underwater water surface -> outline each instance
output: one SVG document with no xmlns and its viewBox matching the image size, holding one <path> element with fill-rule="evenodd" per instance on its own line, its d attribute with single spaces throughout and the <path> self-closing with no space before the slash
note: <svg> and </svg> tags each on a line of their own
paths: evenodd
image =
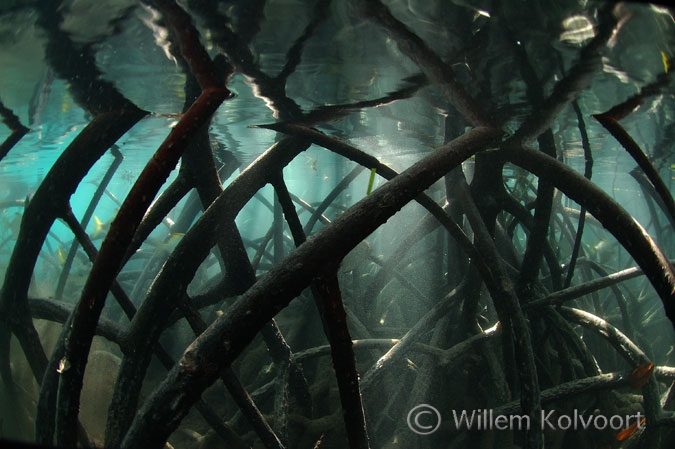
<svg viewBox="0 0 675 449">
<path fill-rule="evenodd" d="M 675 89 L 671 81 L 675 56 L 675 11 L 658 4 L 591 1 L 391 0 L 110 0 L 5 0 L 0 7 L 0 442 L 21 441 L 48 447 L 147 448 L 589 448 L 666 448 L 675 445 L 675 201 Z"/>
</svg>

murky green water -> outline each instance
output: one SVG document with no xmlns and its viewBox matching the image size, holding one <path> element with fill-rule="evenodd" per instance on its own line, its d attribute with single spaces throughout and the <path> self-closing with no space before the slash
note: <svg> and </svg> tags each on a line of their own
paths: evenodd
<svg viewBox="0 0 675 449">
<path fill-rule="evenodd" d="M 675 275 L 668 259 L 674 258 L 675 98 L 671 79 L 675 55 L 674 10 L 647 4 L 559 1 L 354 0 L 156 1 L 15 1 L 0 3 L 0 282 L 0 445 L 13 440 L 66 447 L 285 448 L 511 448 L 663 448 L 673 446 Z"/>
</svg>

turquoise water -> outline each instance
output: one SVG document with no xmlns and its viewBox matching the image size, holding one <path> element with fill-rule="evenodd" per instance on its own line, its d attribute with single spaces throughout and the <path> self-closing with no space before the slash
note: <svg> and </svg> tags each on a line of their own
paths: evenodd
<svg viewBox="0 0 675 449">
<path fill-rule="evenodd" d="M 673 441 L 671 401 L 675 361 L 672 305 L 675 210 L 668 210 L 674 178 L 675 97 L 671 81 L 675 54 L 675 13 L 664 6 L 594 2 L 289 0 L 153 2 L 72 0 L 62 3 L 15 1 L 0 5 L 0 100 L 5 109 L 0 144 L 12 136 L 12 114 L 27 131 L 0 161 L 0 375 L 0 440 L 21 440 L 61 446 L 160 447 L 165 441 L 177 448 L 257 447 L 542 447 L 670 447 Z M 535 417 L 540 409 L 608 416 L 643 413 L 648 429 L 619 439 L 620 429 L 466 430 L 457 428 L 452 412 L 482 410 Z M 655 170 L 650 180 L 613 134 L 594 117 L 634 98 L 641 104 L 624 115 L 611 112 Z M 171 148 L 189 153 L 167 168 L 156 190 L 142 172 L 191 119 L 205 120 L 206 128 L 189 130 Z M 214 76 L 207 93 L 226 87 L 231 93 L 211 115 L 195 114 L 197 61 Z M 576 295 L 574 289 L 635 266 L 648 274 Z M 112 146 L 100 143 L 117 119 L 131 115 L 131 104 L 143 111 L 137 123 L 126 124 Z M 545 160 L 521 161 L 509 152 L 547 151 L 559 162 L 540 179 Z M 153 221 L 151 212 L 182 181 L 186 186 Z M 84 231 L 78 242 L 65 219 L 69 208 Z M 431 415 L 411 415 L 419 403 L 435 407 L 439 428 Z M 464 139 L 476 139 L 478 146 L 455 161 Z M 563 308 L 534 302 L 568 294 Z M 74 168 L 97 150 L 102 154 L 83 167 L 80 180 Z M 97 329 L 90 348 L 86 322 Z M 632 390 L 642 370 L 650 373 L 655 372 Z M 95 124 L 105 124 L 90 138 L 83 137 Z M 580 224 L 581 206 L 593 213 Z M 86 239 L 100 255 L 86 254 Z M 305 137 L 287 139 L 293 128 Z"/>
</svg>

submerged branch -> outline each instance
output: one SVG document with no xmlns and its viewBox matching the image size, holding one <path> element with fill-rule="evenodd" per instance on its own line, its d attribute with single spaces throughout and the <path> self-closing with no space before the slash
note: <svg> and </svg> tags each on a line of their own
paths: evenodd
<svg viewBox="0 0 675 449">
<path fill-rule="evenodd" d="M 257 433 L 263 443 L 267 449 L 284 449 L 284 446 L 267 422 L 231 367 L 225 367 L 221 374 L 221 379 L 232 397 Z M 207 327 L 207 323 L 203 319 L 199 313 L 189 301 L 183 301 L 180 306 L 186 318 L 196 337 L 202 334 Z"/>
<path fill-rule="evenodd" d="M 225 88 L 205 90 L 199 98 L 172 131 L 143 171 L 113 221 L 82 292 L 81 300 L 76 310 L 66 355 L 72 368 L 63 373 L 59 389 L 63 394 L 59 395 L 66 421 L 62 427 L 60 444 L 72 444 L 72 418 L 76 416 L 79 403 L 79 393 L 93 331 L 104 305 L 105 299 L 111 283 L 119 270 L 134 232 L 155 195 L 177 163 L 179 158 L 189 141 L 189 137 L 207 122 L 223 100 L 230 95 Z"/>
<path fill-rule="evenodd" d="M 359 383 L 359 377 L 356 366 L 350 333 L 347 324 L 347 318 L 342 299 L 336 272 L 337 266 L 334 266 L 319 274 L 314 279 L 315 287 L 317 294 L 317 303 L 326 335 L 330 343 L 332 358 L 339 389 L 343 416 L 350 449 L 369 449 L 369 444 L 364 411 Z"/>
<path fill-rule="evenodd" d="M 484 261 L 488 268 L 490 275 L 482 277 L 492 297 L 492 302 L 499 317 L 500 322 L 504 329 L 504 336 L 512 341 L 518 375 L 520 380 L 520 399 L 523 410 L 530 417 L 532 424 L 531 429 L 525 429 L 524 448 L 537 449 L 543 447 L 543 435 L 541 425 L 541 413 L 540 390 L 535 362 L 531 332 L 521 306 L 520 301 L 505 269 L 501 258 L 476 205 L 473 200 L 465 181 L 460 180 L 460 200 L 474 233 L 475 244 L 479 252 L 485 256 Z"/>
<path fill-rule="evenodd" d="M 363 165 L 358 165 L 353 169 L 351 170 L 349 174 L 345 176 L 325 198 L 321 203 L 312 213 L 306 224 L 302 229 L 305 234 L 311 234 L 317 221 L 318 221 L 323 217 L 323 213 L 333 202 L 351 183 L 364 169 Z"/>
<path fill-rule="evenodd" d="M 0 302 L 0 317 L 17 336 L 37 380 L 41 380 L 47 364 L 47 359 L 31 320 L 27 305 L 27 294 L 34 268 L 44 241 L 54 221 L 65 211 L 69 199 L 89 170 L 108 148 L 143 117 L 147 113 L 130 104 L 130 108 L 99 114 L 80 132 L 56 161 L 25 209 L 16 243 L 8 264 Z"/>
<path fill-rule="evenodd" d="M 553 186 L 548 180 L 540 179 L 537 188 L 533 221 L 533 225 L 530 230 L 526 245 L 517 286 L 523 302 L 527 302 L 533 294 L 532 289 L 537 280 L 542 260 L 548 240 L 554 192 Z M 538 136 L 539 150 L 552 157 L 556 157 L 556 149 L 552 131 L 548 129 Z"/>
<path fill-rule="evenodd" d="M 367 394 L 378 382 L 389 366 L 393 365 L 399 358 L 403 356 L 412 348 L 422 335 L 426 333 L 429 329 L 434 327 L 436 322 L 449 312 L 452 306 L 463 298 L 466 282 L 466 280 L 449 293 L 421 318 L 393 347 L 377 360 L 375 364 L 369 368 L 363 376 L 361 381 L 364 394 Z"/>
<path fill-rule="evenodd" d="M 645 353 L 623 333 L 606 321 L 590 313 L 578 309 L 562 307 L 561 314 L 570 320 L 580 324 L 605 338 L 619 353 L 622 357 L 628 361 L 632 368 L 636 368 L 641 365 L 650 362 Z M 652 375 L 642 389 L 647 427 L 647 436 L 646 447 L 660 447 L 660 434 L 655 428 L 661 413 L 661 408 L 656 380 Z"/>
<path fill-rule="evenodd" d="M 271 125 L 265 125 L 264 127 L 291 135 L 305 138 L 313 143 L 336 153 L 369 169 L 376 169 L 377 174 L 388 180 L 392 180 L 399 174 L 389 166 L 381 162 L 375 157 L 362 151 L 355 147 L 311 128 L 290 124 L 279 123 Z M 459 247 L 464 251 L 467 256 L 474 260 L 480 260 L 481 256 L 475 249 L 473 245 L 459 225 L 434 201 L 427 195 L 423 193 L 414 198 L 418 203 L 430 212 L 457 242 Z"/>
<path fill-rule="evenodd" d="M 541 399 L 542 405 L 544 405 L 560 400 L 586 393 L 595 393 L 609 389 L 616 389 L 627 385 L 630 372 L 625 373 L 607 373 L 567 382 L 541 392 Z M 515 401 L 496 408 L 492 411 L 495 416 L 502 415 L 511 415 L 522 414 L 522 406 Z"/>
<path fill-rule="evenodd" d="M 121 439 L 136 412 L 137 403 L 143 378 L 151 358 L 151 345 L 147 342 L 156 342 L 185 294 L 187 287 L 198 267 L 207 256 L 211 248 L 223 237 L 234 238 L 228 231 L 234 227 L 234 220 L 241 209 L 269 180 L 269 173 L 285 166 L 310 145 L 301 139 L 287 138 L 274 145 L 247 168 L 225 189 L 191 229 L 185 234 L 167 260 L 161 273 L 154 281 L 130 327 L 129 341 L 145 342 L 132 354 L 123 358 L 116 385 L 116 393 L 113 403 L 120 424 L 115 431 Z M 265 324 L 266 342 L 274 344 L 279 330 L 268 320 Z M 225 283 L 239 293 L 246 278 Z M 280 343 L 275 350 L 271 345 L 272 355 L 286 352 L 285 343 Z"/>
<path fill-rule="evenodd" d="M 529 302 L 525 307 L 535 307 L 551 305 L 558 305 L 563 303 L 583 296 L 588 294 L 614 285 L 620 282 L 644 275 L 644 273 L 640 268 L 632 267 L 597 279 L 573 286 L 564 289 L 553 293 L 543 298 Z"/>
<path fill-rule="evenodd" d="M 115 144 L 110 150 L 114 158 L 111 164 L 105 174 L 99 182 L 96 190 L 92 197 L 86 210 L 81 220 L 76 224 L 85 230 L 89 222 L 92 217 L 97 206 L 112 178 L 122 162 L 124 158 Z M 76 239 L 71 245 L 60 275 L 54 296 L 58 300 L 62 299 L 64 289 L 70 273 L 70 271 L 79 247 L 79 243 Z"/>
<path fill-rule="evenodd" d="M 526 169 L 536 175 L 551 180 L 554 186 L 585 208 L 613 234 L 632 256 L 645 273 L 661 298 L 666 314 L 675 327 L 675 275 L 669 262 L 642 226 L 624 209 L 616 201 L 595 185 L 578 173 L 555 159 L 538 152 L 520 147 L 504 150 L 504 155 L 507 160 Z"/>
<path fill-rule="evenodd" d="M 668 188 L 647 156 L 637 143 L 619 123 L 608 113 L 593 115 L 616 139 L 637 163 L 640 168 L 645 174 L 658 194 L 662 202 L 658 204 L 665 207 L 665 211 L 668 215 L 671 222 L 675 222 L 675 201 Z"/>
<path fill-rule="evenodd" d="M 33 318 L 51 321 L 62 324 L 66 323 L 74 307 L 61 302 L 46 298 L 29 298 L 29 307 Z M 96 334 L 119 346 L 123 345 L 126 330 L 119 324 L 106 318 L 102 318 L 97 325 Z"/>
<path fill-rule="evenodd" d="M 448 171 L 476 152 L 495 144 L 502 134 L 500 130 L 479 127 L 436 151 L 372 193 L 320 231 L 285 258 L 284 263 L 264 275 L 221 316 L 184 355 L 182 361 L 172 371 L 156 392 L 141 409 L 122 444 L 123 448 L 138 447 L 158 448 L 163 444 L 204 390 L 215 381 L 217 372 L 233 361 L 250 342 L 264 324 L 289 303 L 326 265 L 342 258 L 355 246 L 401 208 Z M 203 256 L 214 243 L 213 238 L 200 230 L 205 227 L 213 234 L 209 221 L 230 211 L 225 198 L 222 194 L 214 205 L 205 213 L 179 244 L 173 254 L 180 254 L 188 244 L 192 252 Z M 200 262 L 191 260 L 190 264 L 167 265 L 162 277 L 175 277 L 179 271 L 191 277 Z"/>
<path fill-rule="evenodd" d="M 101 79 L 91 48 L 78 48 L 67 33 L 59 27 L 63 18 L 56 3 L 40 4 L 37 24 L 45 30 L 47 37 L 45 56 L 58 77 L 68 81 L 69 89 L 75 101 L 94 117 L 68 146 L 54 163 L 25 210 L 16 243 L 8 264 L 0 299 L 0 348 L 9 348 L 9 336 L 5 326 L 16 335 L 37 381 L 41 382 L 48 365 L 48 361 L 31 318 L 27 298 L 28 288 L 43 244 L 54 221 L 69 209 L 69 200 L 93 165 L 117 140 L 147 114 L 121 95 L 111 83 Z M 75 443 L 78 432 L 78 424 L 74 419 L 70 428 L 71 442 Z M 7 381 L 3 368 L 3 380 Z"/>
<path fill-rule="evenodd" d="M 576 116 L 581 139 L 582 146 L 584 151 L 584 178 L 591 180 L 593 164 L 594 163 L 587 130 L 583 115 L 577 101 L 576 100 L 571 103 Z M 571 284 L 578 257 L 580 252 L 583 234 L 586 218 L 586 210 L 582 207 L 579 213 L 578 224 L 573 247 L 569 262 L 567 275 L 564 284 L 564 288 L 568 288 Z"/>
<path fill-rule="evenodd" d="M 342 407 L 342 412 L 350 449 L 369 449 L 369 443 L 358 373 L 345 311 L 337 275 L 338 263 L 313 278 L 312 290 L 317 308 L 319 312 L 325 333 L 330 344 L 333 363 L 338 385 Z M 300 246 L 306 239 L 286 185 L 280 172 L 273 181 L 274 186 L 285 217 L 295 241 L 296 246 Z"/>
<path fill-rule="evenodd" d="M 172 30 L 179 36 L 182 52 L 202 86 L 202 93 L 173 129 L 141 173 L 112 223 L 85 285 L 79 302 L 75 310 L 64 357 L 70 364 L 70 368 L 62 373 L 58 390 L 57 443 L 69 446 L 74 444 L 74 429 L 79 407 L 82 381 L 89 351 L 97 322 L 103 309 L 109 288 L 122 265 L 126 252 L 134 233 L 153 199 L 172 171 L 189 143 L 191 137 L 207 124 L 222 102 L 232 94 L 223 85 L 214 79 L 216 71 L 200 43 L 197 31 L 184 16 L 185 12 L 172 2 L 162 0 L 161 5 L 171 24 L 181 28 Z"/>
</svg>

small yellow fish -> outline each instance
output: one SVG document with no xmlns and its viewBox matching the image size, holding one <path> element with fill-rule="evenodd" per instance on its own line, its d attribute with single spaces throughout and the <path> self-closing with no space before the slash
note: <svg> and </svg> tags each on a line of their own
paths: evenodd
<svg viewBox="0 0 675 449">
<path fill-rule="evenodd" d="M 665 52 L 662 51 L 660 52 L 665 73 L 669 73 L 671 66 L 671 61 L 669 57 Z"/>
<path fill-rule="evenodd" d="M 154 238 L 148 238 L 147 241 L 149 243 L 155 248 L 155 254 L 160 254 L 165 256 L 171 253 L 184 235 L 184 233 L 172 233 L 166 241 L 162 241 L 158 239 Z"/>
<path fill-rule="evenodd" d="M 594 250 L 599 251 L 597 250 L 602 250 L 605 246 L 609 244 L 606 238 L 602 237 L 604 238 L 600 238 L 600 239 L 593 247 Z"/>
<path fill-rule="evenodd" d="M 172 233 L 166 243 L 169 244 L 177 244 L 180 239 L 181 238 L 186 234 L 182 233 Z"/>
<path fill-rule="evenodd" d="M 95 215 L 93 217 L 95 224 L 94 231 L 92 234 L 92 240 L 98 238 L 100 235 L 102 238 L 102 234 L 106 232 L 106 228 L 110 226 L 105 224 Z"/>
<path fill-rule="evenodd" d="M 305 165 L 308 165 L 313 171 L 317 171 L 317 169 L 318 159 L 305 155 L 306 161 L 305 160 Z"/>
<path fill-rule="evenodd" d="M 65 252 L 62 248 L 58 247 L 57 250 L 58 259 L 61 265 L 64 265 L 66 261 L 67 257 Z"/>
<path fill-rule="evenodd" d="M 614 257 L 616 254 L 616 247 L 608 239 L 603 237 L 596 244 L 591 247 L 591 254 L 595 256 L 595 259 L 599 262 L 604 264 L 612 262 Z"/>
<path fill-rule="evenodd" d="M 72 100 L 69 94 L 65 93 L 62 99 L 61 108 L 61 112 L 64 113 L 68 112 L 72 107 Z"/>
</svg>

